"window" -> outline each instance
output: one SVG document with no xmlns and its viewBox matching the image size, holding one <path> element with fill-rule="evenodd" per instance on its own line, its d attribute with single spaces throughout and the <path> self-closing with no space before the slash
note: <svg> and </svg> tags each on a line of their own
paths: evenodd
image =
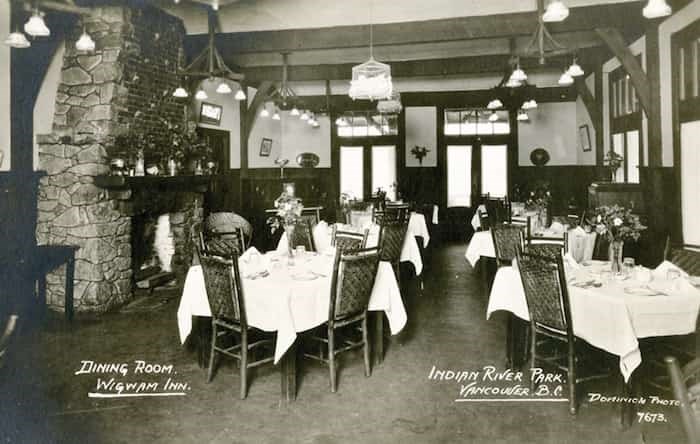
<svg viewBox="0 0 700 444">
<path fill-rule="evenodd" d="M 640 139 L 638 130 L 620 132 L 612 135 L 612 147 L 613 151 L 623 157 L 623 164 L 615 173 L 615 182 L 639 183 L 640 151 Z"/>
<path fill-rule="evenodd" d="M 641 108 L 634 88 L 630 78 L 622 66 L 611 73 L 609 77 L 610 87 L 610 108 L 611 150 L 623 157 L 622 165 L 615 173 L 616 182 L 639 183 L 639 168 L 642 164 L 642 149 L 640 135 L 642 124 L 642 117 Z"/>
<path fill-rule="evenodd" d="M 371 137 L 393 135 L 398 135 L 398 119 L 396 114 L 381 114 L 374 111 L 362 111 L 360 112 L 347 112 L 338 117 L 336 120 L 337 133 L 339 137 Z"/>
<path fill-rule="evenodd" d="M 393 201 L 396 200 L 396 150 L 395 146 L 372 146 L 371 152 L 372 156 L 371 176 L 372 178 L 372 193 L 374 193 L 380 188 L 387 193 L 387 198 Z"/>
<path fill-rule="evenodd" d="M 484 109 L 445 109 L 445 123 L 444 134 L 452 136 L 467 135 L 491 135 L 510 134 L 510 129 L 508 110 L 499 110 L 494 112 Z M 495 114 L 499 119 L 494 121 L 489 118 Z"/>
<path fill-rule="evenodd" d="M 488 194 L 494 197 L 505 197 L 507 194 L 507 145 L 483 145 L 481 152 L 481 190 L 482 194 Z"/>
<path fill-rule="evenodd" d="M 472 147 L 468 145 L 459 145 L 461 146 L 449 145 L 447 149 L 447 207 L 454 207 L 459 206 L 466 207 L 471 206 L 471 189 Z"/>
<path fill-rule="evenodd" d="M 364 181 L 363 177 L 364 149 L 362 146 L 340 146 L 340 192 L 345 193 L 353 197 L 361 200 L 364 195 Z"/>
</svg>

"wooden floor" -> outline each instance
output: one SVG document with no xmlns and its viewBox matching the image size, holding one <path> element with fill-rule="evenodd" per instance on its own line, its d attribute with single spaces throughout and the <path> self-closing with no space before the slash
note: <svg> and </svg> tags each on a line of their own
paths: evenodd
<svg viewBox="0 0 700 444">
<path fill-rule="evenodd" d="M 312 362 L 301 361 L 297 401 L 291 405 L 280 404 L 279 370 L 272 366 L 254 372 L 247 400 L 238 399 L 238 375 L 233 365 L 225 362 L 213 381 L 206 385 L 204 371 L 197 366 L 194 352 L 179 345 L 175 315 L 179 299 L 177 291 L 156 292 L 152 299 L 140 300 L 121 312 L 95 320 L 77 320 L 70 329 L 58 318 L 33 329 L 24 328 L 12 358 L 0 376 L 0 442 L 187 443 L 423 443 L 678 443 L 684 440 L 678 415 L 669 408 L 646 409 L 667 413 L 668 422 L 660 424 L 635 424 L 628 430 L 620 429 L 617 404 L 583 404 L 576 418 L 568 415 L 566 403 L 458 402 L 460 385 L 454 382 L 429 380 L 431 368 L 477 371 L 488 365 L 504 367 L 505 317 L 502 313 L 487 322 L 485 315 L 487 301 L 480 278 L 464 260 L 464 243 L 438 247 L 433 253 L 423 291 L 415 279 L 404 285 L 409 319 L 406 329 L 388 343 L 384 362 L 366 379 L 360 352 L 348 355 L 342 360 L 337 393 L 330 393 L 327 369 Z M 95 391 L 97 380 L 164 383 L 169 379 L 187 384 L 186 397 L 93 399 L 87 393 Z M 83 359 L 103 363 L 128 363 L 130 374 L 78 374 Z M 133 375 L 136 360 L 173 367 L 173 374 Z M 593 383 L 583 391 L 616 394 L 617 381 Z"/>
</svg>

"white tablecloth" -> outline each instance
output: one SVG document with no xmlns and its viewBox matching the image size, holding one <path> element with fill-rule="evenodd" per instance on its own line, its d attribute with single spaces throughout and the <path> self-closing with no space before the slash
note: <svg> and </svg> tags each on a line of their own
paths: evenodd
<svg viewBox="0 0 700 444">
<path fill-rule="evenodd" d="M 481 257 L 488 257 L 495 258 L 495 251 L 491 230 L 475 232 L 465 252 L 465 259 L 474 267 Z M 596 238 L 596 233 L 589 233 L 579 234 L 577 229 L 569 231 L 569 250 L 573 252 L 582 250 L 581 256 L 577 255 L 576 259 L 587 260 L 591 260 Z M 563 234 L 544 231 L 541 236 L 551 238 L 561 236 L 563 242 Z M 532 240 L 533 243 L 547 242 L 556 242 L 552 240 L 538 240 L 535 236 Z"/>
<path fill-rule="evenodd" d="M 481 221 L 479 215 L 480 212 L 484 213 L 486 212 L 486 208 L 484 204 L 480 204 L 474 214 L 471 220 L 471 225 L 476 232 L 481 226 Z M 523 203 L 515 202 L 511 202 L 511 208 L 512 216 L 517 216 L 525 214 L 524 205 Z"/>
<path fill-rule="evenodd" d="M 329 254 L 310 256 L 308 261 L 296 259 L 296 265 L 291 267 L 286 265 L 286 257 L 275 261 L 274 254 L 261 255 L 261 262 L 256 268 L 268 269 L 271 275 L 265 278 L 248 279 L 246 272 L 250 273 L 250 269 L 246 270 L 247 265 L 241 260 L 242 285 L 245 299 L 247 317 L 249 325 L 267 331 L 277 331 L 275 355 L 275 364 L 283 356 L 285 352 L 295 341 L 297 333 L 319 326 L 328 320 L 333 256 Z M 407 317 L 393 270 L 388 262 L 380 262 L 369 305 L 370 311 L 385 311 L 392 334 L 396 334 L 402 330 L 406 323 Z M 192 330 L 192 316 L 211 316 L 201 265 L 190 267 L 185 282 L 177 315 L 180 339 L 183 344 Z M 309 273 L 304 270 L 312 270 L 326 276 L 310 280 L 298 280 L 300 274 Z"/>
<path fill-rule="evenodd" d="M 430 237 L 423 215 L 414 213 L 409 221 L 409 225 L 400 256 L 400 261 L 403 262 L 407 261 L 413 263 L 417 277 L 421 275 L 423 266 L 420 250 L 416 241 L 415 236 L 423 236 L 424 247 L 428 245 Z M 322 221 L 314 227 L 313 232 L 314 243 L 318 252 L 323 253 L 331 246 L 332 226 L 330 226 L 324 221 Z M 367 242 L 367 247 L 372 247 L 377 245 L 379 236 L 379 226 L 375 224 L 370 224 Z M 286 252 L 288 247 L 286 233 L 283 233 L 277 246 L 276 250 L 278 254 L 282 254 Z M 347 230 L 358 230 L 358 228 L 348 225 L 342 225 L 342 229 Z"/>
<path fill-rule="evenodd" d="M 663 279 L 655 280 L 648 284 L 652 288 L 663 290 L 671 296 L 644 296 L 629 294 L 624 289 L 628 287 L 638 287 L 644 284 L 629 279 L 622 281 L 615 280 L 598 288 L 592 287 L 585 289 L 568 284 L 574 332 L 576 336 L 597 347 L 619 356 L 621 372 L 626 382 L 642 361 L 637 338 L 688 334 L 694 332 L 700 304 L 700 292 L 684 279 L 678 280 L 679 288 L 674 288 L 673 284 Z M 490 295 L 487 311 L 487 320 L 496 310 L 507 310 L 525 321 L 530 319 L 521 279 L 517 268 L 501 267 L 497 272 Z M 580 282 L 595 277 L 602 265 L 587 267 L 566 274 Z M 601 267 L 609 268 L 606 263 Z"/>
</svg>

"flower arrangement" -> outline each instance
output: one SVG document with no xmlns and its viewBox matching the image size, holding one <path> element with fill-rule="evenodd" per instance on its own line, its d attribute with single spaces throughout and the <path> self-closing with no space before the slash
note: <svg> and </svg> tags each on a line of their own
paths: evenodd
<svg viewBox="0 0 700 444">
<path fill-rule="evenodd" d="M 624 160 L 623 156 L 617 153 L 612 149 L 606 153 L 604 160 L 610 170 L 612 178 L 614 179 L 616 171 L 623 165 Z"/>
<path fill-rule="evenodd" d="M 528 210 L 534 210 L 538 211 L 546 209 L 551 205 L 552 197 L 549 187 L 549 182 L 541 180 L 537 180 L 530 190 L 527 198 L 525 202 L 525 208 Z"/>
<path fill-rule="evenodd" d="M 648 227 L 642 225 L 638 216 L 633 214 L 631 210 L 617 205 L 612 206 L 604 206 L 596 208 L 593 217 L 588 219 L 588 223 L 595 228 L 597 233 L 608 238 L 609 241 L 620 241 L 637 240 L 641 237 L 641 232 Z"/>
<path fill-rule="evenodd" d="M 415 145 L 411 150 L 411 152 L 414 156 L 419 162 L 421 164 L 424 157 L 426 157 L 427 153 L 431 150 L 427 149 L 427 147 L 423 146 L 419 146 Z"/>
<path fill-rule="evenodd" d="M 271 230 L 274 231 L 283 226 L 293 225 L 297 223 L 301 216 L 303 208 L 302 199 L 292 196 L 285 192 L 282 192 L 280 196 L 274 201 L 274 206 L 277 211 L 275 216 L 272 216 L 267 219 L 267 223 Z"/>
<path fill-rule="evenodd" d="M 211 159 L 212 153 L 211 147 L 196 133 L 197 125 L 195 121 L 188 121 L 184 123 L 175 123 L 163 119 L 162 122 L 167 129 L 168 135 L 164 144 L 167 158 L 172 159 L 181 164 L 185 163 L 189 160 Z"/>
</svg>

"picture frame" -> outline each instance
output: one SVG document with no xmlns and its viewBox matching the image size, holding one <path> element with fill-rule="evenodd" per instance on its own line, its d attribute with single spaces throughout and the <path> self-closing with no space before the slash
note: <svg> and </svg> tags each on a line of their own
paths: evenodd
<svg viewBox="0 0 700 444">
<path fill-rule="evenodd" d="M 202 102 L 200 109 L 200 123 L 201 123 L 219 126 L 221 122 L 223 108 L 222 106 L 206 102 Z"/>
<path fill-rule="evenodd" d="M 261 142 L 260 151 L 260 156 L 263 157 L 269 157 L 272 149 L 272 139 L 267 138 L 263 138 Z"/>
<path fill-rule="evenodd" d="M 588 152 L 592 150 L 589 128 L 587 124 L 579 126 L 579 139 L 581 147 L 584 152 Z"/>
</svg>

